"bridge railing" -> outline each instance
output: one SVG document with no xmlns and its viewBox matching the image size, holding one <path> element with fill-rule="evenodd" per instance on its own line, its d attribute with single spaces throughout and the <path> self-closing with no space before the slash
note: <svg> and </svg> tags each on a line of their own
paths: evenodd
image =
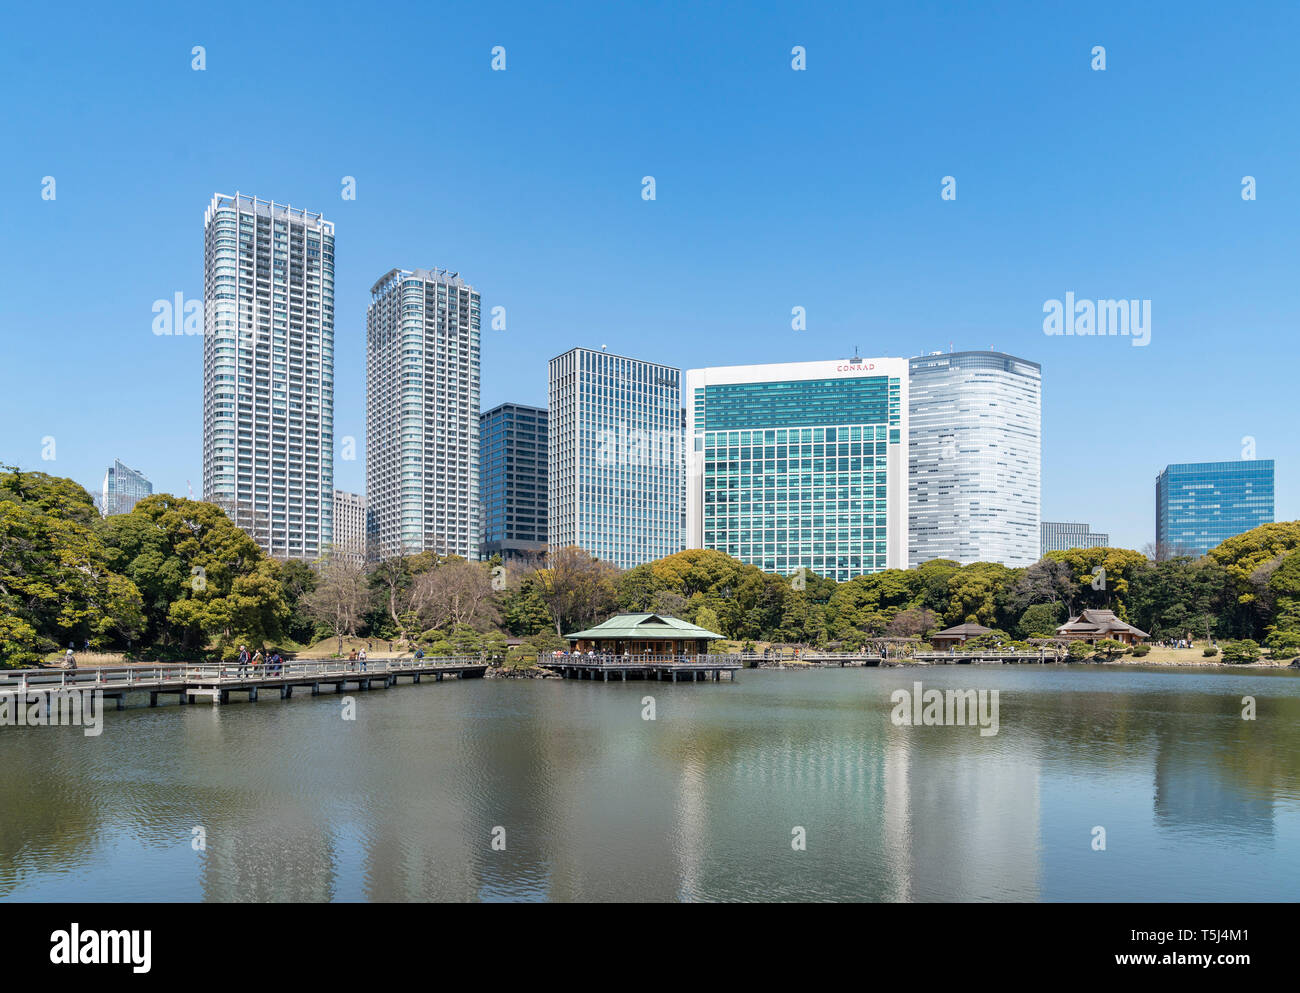
<svg viewBox="0 0 1300 993">
<path fill-rule="evenodd" d="M 488 664 L 478 657 L 438 657 L 368 660 L 331 659 L 321 660 L 286 660 L 278 667 L 263 661 L 258 667 L 249 663 L 242 667 L 236 662 L 210 663 L 172 663 L 63 669 L 55 668 L 0 670 L 0 692 L 25 692 L 29 689 L 44 691 L 57 688 L 83 690 L 99 688 L 128 689 L 136 685 L 153 685 L 237 678 L 258 681 L 350 674 L 380 674 L 435 668 L 441 666 L 451 668 Z"/>
</svg>

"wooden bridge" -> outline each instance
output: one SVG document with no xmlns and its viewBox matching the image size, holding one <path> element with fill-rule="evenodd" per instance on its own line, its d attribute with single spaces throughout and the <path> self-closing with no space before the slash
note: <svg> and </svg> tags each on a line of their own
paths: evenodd
<svg viewBox="0 0 1300 993">
<path fill-rule="evenodd" d="M 335 693 L 342 693 L 351 684 L 361 691 L 396 685 L 403 676 L 418 684 L 427 675 L 440 682 L 446 677 L 481 678 L 489 666 L 483 661 L 460 658 L 403 658 L 362 662 L 345 660 L 287 661 L 277 667 L 230 664 L 170 664 L 70 669 L 38 669 L 0 670 L 0 695 L 24 696 L 28 699 L 71 691 L 101 692 L 104 698 L 116 700 L 118 710 L 124 709 L 127 693 L 149 693 L 149 706 L 157 706 L 160 696 L 175 695 L 182 705 L 206 698 L 215 704 L 229 703 L 231 693 L 244 694 L 249 701 L 256 701 L 261 690 L 278 691 L 281 699 L 290 699 L 295 689 L 309 689 L 313 696 L 321 694 L 323 687 L 333 687 Z"/>
<path fill-rule="evenodd" d="M 588 655 L 574 654 L 537 660 L 539 666 L 560 673 L 564 678 L 587 679 L 604 681 L 633 679 L 683 681 L 721 681 L 723 673 L 729 674 L 731 681 L 736 681 L 738 671 L 745 666 L 738 656 L 725 655 L 675 656 Z"/>
</svg>

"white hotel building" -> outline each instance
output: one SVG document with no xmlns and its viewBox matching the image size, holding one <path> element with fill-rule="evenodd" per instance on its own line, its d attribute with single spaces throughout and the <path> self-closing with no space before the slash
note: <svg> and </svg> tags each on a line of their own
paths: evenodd
<svg viewBox="0 0 1300 993">
<path fill-rule="evenodd" d="M 392 269 L 373 284 L 367 315 L 367 516 L 373 552 L 380 559 L 429 551 L 477 559 L 479 545 L 480 295 L 455 272 L 437 268 L 412 270 Z"/>
<path fill-rule="evenodd" d="M 906 568 L 908 551 L 908 361 L 902 358 L 854 359 L 710 368 L 687 371 L 685 389 L 687 456 L 686 523 L 688 548 L 714 548 L 767 571 L 790 575 L 802 569 L 840 581 L 889 568 Z"/>
<path fill-rule="evenodd" d="M 234 522 L 250 534 L 270 556 L 314 560 L 332 541 L 333 476 L 334 294 L 334 226 L 319 214 L 247 195 L 215 195 L 205 214 L 205 319 L 203 349 L 203 498 L 223 507 Z"/>
</svg>

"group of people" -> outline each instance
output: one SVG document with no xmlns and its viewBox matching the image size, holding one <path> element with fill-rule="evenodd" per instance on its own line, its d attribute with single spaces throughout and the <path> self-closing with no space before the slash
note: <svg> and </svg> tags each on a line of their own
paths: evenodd
<svg viewBox="0 0 1300 993">
<path fill-rule="evenodd" d="M 269 657 L 264 657 L 260 649 L 251 654 L 245 645 L 241 645 L 239 651 L 237 659 L 238 675 L 243 676 L 249 674 L 251 668 L 252 675 L 257 675 L 262 665 L 266 666 L 265 672 L 271 674 L 277 674 L 283 671 L 283 659 L 278 650 L 272 649 Z"/>
<path fill-rule="evenodd" d="M 354 648 L 350 653 L 348 661 L 359 664 L 353 668 L 359 668 L 360 671 L 367 671 L 367 652 L 364 648 L 359 651 Z"/>
</svg>

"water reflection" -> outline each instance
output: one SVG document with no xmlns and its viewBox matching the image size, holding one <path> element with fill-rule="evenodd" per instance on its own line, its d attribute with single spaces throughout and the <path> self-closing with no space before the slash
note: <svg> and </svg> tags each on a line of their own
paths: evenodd
<svg viewBox="0 0 1300 993">
<path fill-rule="evenodd" d="M 1300 782 L 1300 681 L 1290 674 L 1152 672 L 1088 668 L 943 668 L 924 674 L 928 688 L 997 688 L 1001 696 L 1001 732 L 984 738 L 973 728 L 893 726 L 889 693 L 916 678 L 900 670 L 746 673 L 737 684 L 451 682 L 357 694 L 357 720 L 344 721 L 336 697 L 108 713 L 103 736 L 86 739 L 77 728 L 0 728 L 0 898 L 46 900 L 786 900 L 1291 899 L 1299 878 Z M 1259 700 L 1258 720 L 1241 720 L 1243 694 Z M 1097 825 L 1108 831 L 1105 853 L 1089 844 Z M 645 695 L 656 697 L 656 721 L 641 719 Z M 196 825 L 205 832 L 205 851 L 190 845 Z M 790 844 L 797 829 L 806 837 L 806 851 Z"/>
</svg>

